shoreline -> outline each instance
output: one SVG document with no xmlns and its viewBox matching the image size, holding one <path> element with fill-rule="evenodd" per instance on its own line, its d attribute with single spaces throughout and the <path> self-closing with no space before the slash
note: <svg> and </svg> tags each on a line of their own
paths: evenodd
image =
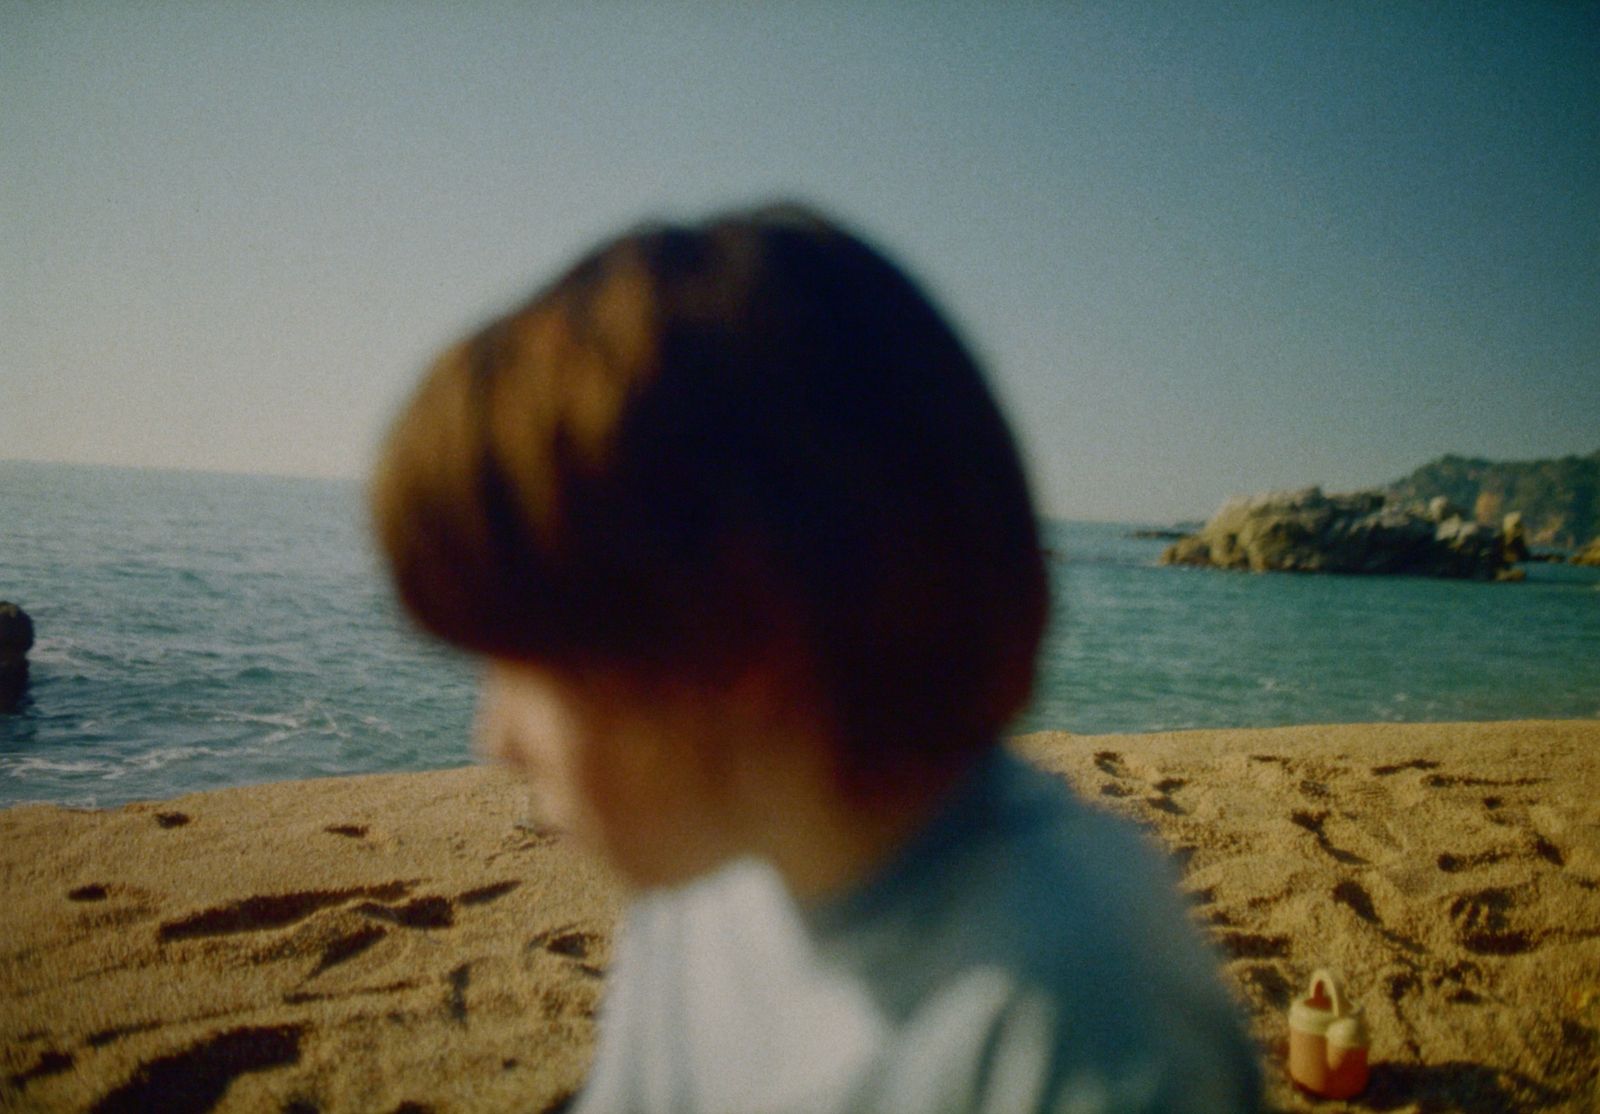
<svg viewBox="0 0 1600 1114">
<path fill-rule="evenodd" d="M 130 1109 L 178 1084 L 207 1087 L 191 1109 L 393 1110 L 407 1101 L 436 1110 L 554 1109 L 583 1079 L 619 900 L 614 884 L 556 835 L 521 827 L 526 791 L 497 770 L 468 768 L 266 783 L 93 811 L 28 803 L 0 812 L 0 1107 Z M 1084 800 L 1134 819 L 1175 858 L 1196 919 L 1214 940 L 1264 1056 L 1269 1108 L 1288 1110 L 1591 1110 L 1600 1098 L 1600 719 L 1451 724 L 1350 724 L 1096 736 L 1038 733 L 1014 741 L 1021 753 L 1070 782 Z M 1335 968 L 1367 1014 L 1374 1068 L 1368 1091 L 1349 1103 L 1313 1102 L 1293 1092 L 1281 1072 L 1286 1010 L 1314 967 Z"/>
</svg>

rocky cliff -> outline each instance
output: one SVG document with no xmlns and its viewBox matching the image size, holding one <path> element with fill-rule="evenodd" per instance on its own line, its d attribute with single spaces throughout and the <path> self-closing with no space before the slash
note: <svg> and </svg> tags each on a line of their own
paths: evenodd
<svg viewBox="0 0 1600 1114">
<path fill-rule="evenodd" d="M 1521 512 L 1530 545 L 1572 549 L 1600 534 L 1600 450 L 1590 455 L 1521 462 L 1499 462 L 1449 455 L 1424 465 L 1386 489 L 1399 502 L 1425 502 L 1440 495 L 1468 512 L 1468 517 L 1484 525 L 1498 524 L 1507 513 Z"/>
</svg>

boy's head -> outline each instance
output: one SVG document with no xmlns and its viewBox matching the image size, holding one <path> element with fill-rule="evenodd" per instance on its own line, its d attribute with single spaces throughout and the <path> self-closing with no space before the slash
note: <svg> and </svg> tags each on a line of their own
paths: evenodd
<svg viewBox="0 0 1600 1114">
<path fill-rule="evenodd" d="M 724 216 L 696 226 L 649 226 L 600 247 L 527 303 L 445 352 L 394 425 L 372 492 L 379 533 L 404 604 L 435 635 L 475 653 L 560 676 L 617 676 L 643 691 L 724 692 L 754 667 L 784 670 L 836 746 L 841 779 L 864 793 L 920 771 L 948 767 L 988 744 L 1027 700 L 1049 600 L 1033 511 L 1012 437 L 971 356 L 929 300 L 894 266 L 855 237 L 808 211 L 787 207 Z"/>
</svg>

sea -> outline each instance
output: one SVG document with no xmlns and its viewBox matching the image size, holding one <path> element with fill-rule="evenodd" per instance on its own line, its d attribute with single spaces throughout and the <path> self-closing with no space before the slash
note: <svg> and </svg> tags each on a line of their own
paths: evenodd
<svg viewBox="0 0 1600 1114">
<path fill-rule="evenodd" d="M 409 627 L 389 591 L 368 534 L 361 486 L 352 482 L 0 461 L 0 597 L 25 607 L 37 625 L 29 696 L 18 712 L 0 715 L 0 808 L 31 801 L 95 808 L 264 781 L 449 767 L 468 763 L 478 667 Z M 1135 535 L 1146 523 L 1047 522 L 1056 613 L 1041 658 L 1036 700 L 1015 728 L 1093 734 L 1342 722 L 1600 718 L 1600 571 L 1556 564 L 1530 564 L 1526 583 L 1500 584 L 1389 577 L 1258 575 L 1159 566 L 1164 540 Z"/>
</svg>

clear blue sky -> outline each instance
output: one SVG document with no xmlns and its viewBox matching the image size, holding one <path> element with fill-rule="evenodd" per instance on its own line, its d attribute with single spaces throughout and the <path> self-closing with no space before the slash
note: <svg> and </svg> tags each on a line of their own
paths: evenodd
<svg viewBox="0 0 1600 1114">
<path fill-rule="evenodd" d="M 301 474 L 362 475 L 386 420 L 438 346 L 521 297 L 594 239 L 649 215 L 687 216 L 779 195 L 811 200 L 864 229 L 926 281 L 982 354 L 1021 433 L 1043 505 L 1054 515 L 1152 521 L 1203 516 L 1229 493 L 1314 483 L 1341 490 L 1386 481 L 1445 451 L 1517 460 L 1600 448 L 1600 4 L 1201 4 L 92 3 L 0 1 L 0 457 Z"/>
</svg>

